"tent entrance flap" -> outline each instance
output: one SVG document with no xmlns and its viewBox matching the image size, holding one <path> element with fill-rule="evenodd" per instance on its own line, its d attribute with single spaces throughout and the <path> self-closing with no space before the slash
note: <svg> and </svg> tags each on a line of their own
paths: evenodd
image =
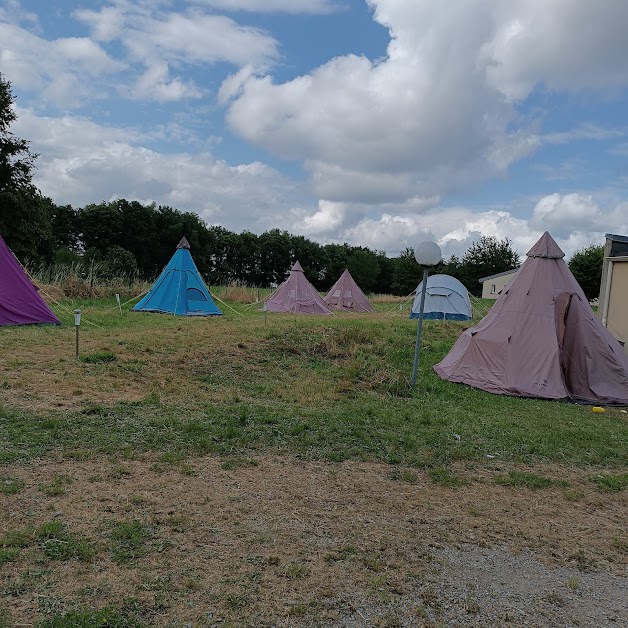
<svg viewBox="0 0 628 628">
<path fill-rule="evenodd" d="M 556 327 L 559 346 L 562 348 L 563 346 L 566 324 L 566 320 L 574 293 L 568 292 L 563 292 L 556 295 L 555 300 L 555 311 Z"/>
</svg>

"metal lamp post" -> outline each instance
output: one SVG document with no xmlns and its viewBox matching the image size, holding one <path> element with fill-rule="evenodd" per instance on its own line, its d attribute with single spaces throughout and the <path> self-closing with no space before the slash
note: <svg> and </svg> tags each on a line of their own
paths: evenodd
<svg viewBox="0 0 628 628">
<path fill-rule="evenodd" d="M 415 251 L 415 258 L 418 264 L 424 267 L 420 304 L 416 342 L 415 347 L 411 386 L 414 387 L 416 383 L 417 373 L 422 332 L 424 307 L 428 276 L 428 267 L 432 267 L 438 264 L 442 258 L 441 250 L 437 243 L 428 241 L 420 244 Z"/>
</svg>

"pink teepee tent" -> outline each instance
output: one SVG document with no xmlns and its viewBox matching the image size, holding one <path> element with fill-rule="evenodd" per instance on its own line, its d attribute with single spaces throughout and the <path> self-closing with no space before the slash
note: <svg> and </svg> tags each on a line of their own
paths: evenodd
<svg viewBox="0 0 628 628">
<path fill-rule="evenodd" d="M 325 303 L 329 306 L 355 312 L 367 312 L 371 313 L 375 311 L 362 291 L 356 283 L 348 270 L 345 270 L 337 281 L 332 287 L 324 298 Z"/>
<path fill-rule="evenodd" d="M 628 357 L 619 343 L 606 329 L 594 314 L 583 292 L 563 259 L 564 253 L 546 231 L 527 254 L 527 260 L 503 291 L 486 317 L 477 326 L 464 331 L 449 353 L 434 369 L 441 378 L 462 383 L 497 394 L 556 399 L 570 399 L 576 402 L 610 404 L 628 404 Z"/>
<path fill-rule="evenodd" d="M 330 314 L 331 312 L 319 294 L 306 278 L 298 260 L 292 268 L 289 276 L 266 301 L 264 309 L 271 312 L 280 312 L 300 314 Z"/>
</svg>

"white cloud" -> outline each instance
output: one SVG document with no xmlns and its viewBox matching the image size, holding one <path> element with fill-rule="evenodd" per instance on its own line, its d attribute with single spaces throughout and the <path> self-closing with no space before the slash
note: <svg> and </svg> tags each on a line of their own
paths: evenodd
<svg viewBox="0 0 628 628">
<path fill-rule="evenodd" d="M 73 17 L 90 26 L 92 37 L 97 41 L 109 42 L 117 38 L 124 27 L 125 21 L 125 14 L 123 9 L 119 6 L 104 6 L 97 12 L 90 10 L 82 9 L 78 9 L 73 12 Z"/>
<path fill-rule="evenodd" d="M 522 254 L 526 252 L 537 238 L 534 231 L 529 229 L 525 220 L 517 219 L 508 212 L 492 210 L 481 212 L 462 207 L 439 207 L 420 215 L 400 215 L 383 214 L 379 217 L 365 218 L 347 230 L 346 234 L 352 241 L 356 239 L 365 240 L 371 247 L 378 241 L 379 247 L 394 256 L 407 247 L 414 247 L 424 240 L 433 240 L 439 243 L 445 257 L 455 254 L 459 256 L 476 240 L 482 235 L 494 236 L 498 238 L 509 237 L 513 242 L 516 249 Z"/>
<path fill-rule="evenodd" d="M 201 90 L 191 81 L 185 82 L 178 78 L 170 79 L 168 65 L 165 63 L 156 61 L 147 67 L 146 71 L 139 77 L 133 88 L 129 90 L 131 98 L 142 100 L 154 100 L 160 102 L 178 101 L 191 98 L 199 98 L 202 94 Z"/>
<path fill-rule="evenodd" d="M 396 255 L 406 247 L 414 247 L 423 240 L 433 240 L 439 242 L 445 258 L 454 254 L 460 257 L 471 244 L 483 235 L 511 239 L 515 250 L 523 257 L 545 230 L 549 231 L 564 251 L 567 259 L 577 250 L 593 243 L 602 244 L 606 232 L 628 233 L 628 203 L 619 203 L 604 211 L 589 197 L 577 194 L 564 195 L 552 194 L 538 201 L 532 220 L 517 218 L 507 211 L 479 211 L 461 207 L 444 207 L 436 208 L 421 215 L 397 215 L 383 214 L 378 217 L 361 219 L 356 225 L 345 230 L 338 240 L 358 243 L 385 250 L 392 255 Z M 594 213 L 595 217 L 591 223 L 583 218 Z"/>
<path fill-rule="evenodd" d="M 628 142 L 623 142 L 610 149 L 609 152 L 610 154 L 622 157 L 628 156 Z"/>
<path fill-rule="evenodd" d="M 69 203 L 76 207 L 95 202 L 117 198 L 168 205 L 183 211 L 194 211 L 210 224 L 219 224 L 236 231 L 247 229 L 258 232 L 275 227 L 285 218 L 288 208 L 295 206 L 300 195 L 298 186 L 267 165 L 257 162 L 230 165 L 213 157 L 209 152 L 162 154 L 144 147 L 150 138 L 132 128 L 119 128 L 100 125 L 87 119 L 68 116 L 57 118 L 38 117 L 30 111 L 19 109 L 14 131 L 18 136 L 36 138 L 31 145 L 34 152 L 40 153 L 34 179 L 35 184 L 58 204 Z"/>
<path fill-rule="evenodd" d="M 606 0 L 597 4 L 586 0 L 513 0 L 502 2 L 496 0 L 490 3 L 492 15 L 497 27 L 492 37 L 485 42 L 481 51 L 488 81 L 508 97 L 515 100 L 526 98 L 533 88 L 540 83 L 551 89 L 574 90 L 618 87 L 628 84 L 628 65 L 624 62 L 628 55 L 628 41 L 625 36 L 625 26 L 628 21 L 628 4 L 622 0 Z"/>
<path fill-rule="evenodd" d="M 478 51 L 488 35 L 487 19 L 478 18 L 478 8 L 467 3 L 425 3 L 382 0 L 373 3 L 376 19 L 389 28 L 392 37 L 387 58 L 379 63 L 353 55 L 335 58 L 309 74 L 278 85 L 268 76 L 251 76 L 242 81 L 240 93 L 228 108 L 227 119 L 232 128 L 244 138 L 286 158 L 305 159 L 320 194 L 330 200 L 364 200 L 368 186 L 376 196 L 430 196 L 456 186 L 502 174 L 512 162 L 533 151 L 539 140 L 524 128 L 509 131 L 515 113 L 477 68 Z M 354 184 L 361 177 L 363 186 Z M 347 199 L 354 189 L 356 196 Z M 461 30 L 461 22 L 469 27 Z"/>
<path fill-rule="evenodd" d="M 166 101 L 177 101 L 200 97 L 204 90 L 191 81 L 172 73 L 194 66 L 206 66 L 226 62 L 237 67 L 250 66 L 258 70 L 268 69 L 278 56 L 278 45 L 274 38 L 258 28 L 243 26 L 228 17 L 203 12 L 198 9 L 192 9 L 185 13 L 150 11 L 141 6 L 129 5 L 119 5 L 115 7 L 107 6 L 98 11 L 86 10 L 75 10 L 75 17 L 89 26 L 94 38 L 110 42 L 118 41 L 125 47 L 129 62 L 139 74 L 136 83 L 124 86 L 122 92 L 134 99 Z"/>
<path fill-rule="evenodd" d="M 217 9 L 229 11 L 246 11 L 260 13 L 285 13 L 298 14 L 302 13 L 311 14 L 325 14 L 333 12 L 338 6 L 334 0 L 198 0 L 206 5 Z"/>
<path fill-rule="evenodd" d="M 542 136 L 542 141 L 551 144 L 563 144 L 581 140 L 596 140 L 600 141 L 609 139 L 626 137 L 626 129 L 610 129 L 589 123 L 587 124 L 582 124 L 568 131 L 561 132 L 547 133 Z"/>
<path fill-rule="evenodd" d="M 167 102 L 198 98 L 206 91 L 185 75 L 191 67 L 211 66 L 223 62 L 239 68 L 248 65 L 258 71 L 269 69 L 279 56 L 277 41 L 269 34 L 258 28 L 240 25 L 231 18 L 202 11 L 198 8 L 182 13 L 161 11 L 159 3 L 149 4 L 118 2 L 108 4 L 97 10 L 76 9 L 71 15 L 90 30 L 90 37 L 72 37 L 49 40 L 38 34 L 34 17 L 17 11 L 18 5 L 11 3 L 0 14 L 0 70 L 19 88 L 39 91 L 44 104 L 51 103 L 62 109 L 77 108 L 90 101 L 113 95 L 115 91 L 129 98 Z"/>
<path fill-rule="evenodd" d="M 35 13 L 24 10 L 19 0 L 4 0 L 4 5 L 0 7 L 0 21 L 16 24 L 25 23 L 31 26 L 37 27 L 39 22 L 36 14 Z"/>
<path fill-rule="evenodd" d="M 289 211 L 292 220 L 291 231 L 303 234 L 316 239 L 321 236 L 328 237 L 330 233 L 334 233 L 338 231 L 342 224 L 346 213 L 346 206 L 342 203 L 334 203 L 326 201 L 319 201 L 318 208 L 315 212 L 310 214 L 308 210 L 294 208 Z"/>
<path fill-rule="evenodd" d="M 125 27 L 121 39 L 134 56 L 144 61 L 155 56 L 172 62 L 176 61 L 193 64 L 198 63 L 209 64 L 224 61 L 239 67 L 250 64 L 258 68 L 265 68 L 277 57 L 277 43 L 272 37 L 258 28 L 242 26 L 226 16 L 207 14 L 196 11 L 190 11 L 186 14 L 178 13 L 146 17 L 135 15 L 128 15 L 129 22 Z"/>
<path fill-rule="evenodd" d="M 536 204 L 530 221 L 530 225 L 542 231 L 547 230 L 565 239 L 573 238 L 575 234 L 601 234 L 611 231 L 619 233 L 628 233 L 628 203 L 619 203 L 611 210 L 603 210 L 591 194 L 571 193 L 562 195 L 555 193 L 541 198 Z"/>
<path fill-rule="evenodd" d="M 0 69 L 16 87 L 40 91 L 40 98 L 61 107 L 76 107 L 86 100 L 101 98 L 102 92 L 95 80 L 108 77 L 124 69 L 124 65 L 113 59 L 98 45 L 86 38 L 61 38 L 50 41 L 41 38 L 17 26 L 6 23 L 0 23 L 0 39 L 2 46 L 0 53 Z"/>
<path fill-rule="evenodd" d="M 309 207 L 305 191 L 270 167 L 259 162 L 231 165 L 214 158 L 209 152 L 162 154 L 143 147 L 150 140 L 159 138 L 159 130 L 150 138 L 135 129 L 103 126 L 86 119 L 66 116 L 61 118 L 43 118 L 20 108 L 14 130 L 20 136 L 37 138 L 31 148 L 40 155 L 35 183 L 59 204 L 70 203 L 76 207 L 103 200 L 122 198 L 173 206 L 183 211 L 195 211 L 210 224 L 219 224 L 237 232 L 247 229 L 258 233 L 279 226 L 322 242 L 348 242 L 397 255 L 406 247 L 413 247 L 423 240 L 435 240 L 440 244 L 445 256 L 460 255 L 481 235 L 510 238 L 522 256 L 545 230 L 549 230 L 569 257 L 577 249 L 594 242 L 602 243 L 606 232 L 628 233 L 628 202 L 614 202 L 602 194 L 596 195 L 605 201 L 604 207 L 591 195 L 577 193 L 548 195 L 538 200 L 529 219 L 516 217 L 512 212 L 492 210 L 484 211 L 463 207 L 438 206 L 437 199 L 414 199 L 406 204 L 369 205 L 321 200 Z"/>
<path fill-rule="evenodd" d="M 583 159 L 568 159 L 555 163 L 535 163 L 531 168 L 543 174 L 546 181 L 577 180 L 585 171 L 587 167 L 587 162 Z"/>
<path fill-rule="evenodd" d="M 307 74 L 279 84 L 271 76 L 249 74 L 231 77 L 222 90 L 221 100 L 228 103 L 227 120 L 233 130 L 248 141 L 285 158 L 303 160 L 312 176 L 316 192 L 326 200 L 346 202 L 380 202 L 387 197 L 396 202 L 402 197 L 435 196 L 506 174 L 511 164 L 533 153 L 543 143 L 561 143 L 578 139 L 608 139 L 621 136 L 625 131 L 584 124 L 570 132 L 538 134 L 539 121 L 520 118 L 515 106 L 540 85 L 567 91 L 628 85 L 628 39 L 624 37 L 624 24 L 628 22 L 628 3 L 616 0 L 594 5 L 587 0 L 515 0 L 507 3 L 495 0 L 478 3 L 432 0 L 368 0 L 377 21 L 388 28 L 391 38 L 386 59 L 376 62 L 353 54 L 335 58 Z"/>
<path fill-rule="evenodd" d="M 511 165 L 549 144 L 563 147 L 573 141 L 621 141 L 627 130 L 593 121 L 559 132 L 543 130 L 543 100 L 534 98 L 532 114 L 527 100 L 537 89 L 549 102 L 556 89 L 592 98 L 592 90 L 619 90 L 628 85 L 628 38 L 624 38 L 628 2 L 611 0 L 596 4 L 586 0 L 485 0 L 475 3 L 462 0 L 366 0 L 376 20 L 391 33 L 386 58 L 374 60 L 358 55 L 338 56 L 303 75 L 280 83 L 270 74 L 281 57 L 280 43 L 272 34 L 217 13 L 221 10 L 318 14 L 342 8 L 343 2 L 316 0 L 197 0 L 184 4 L 166 0 L 110 0 L 72 14 L 91 37 L 68 37 L 48 41 L 37 34 L 37 16 L 24 14 L 15 0 L 5 0 L 0 16 L 0 70 L 36 100 L 69 109 L 103 98 L 98 114 L 115 116 L 119 103 L 103 101 L 112 94 L 170 104 L 194 98 L 202 101 L 196 109 L 181 109 L 147 135 L 115 121 L 108 126 L 72 116 L 39 118 L 30 111 L 20 110 L 16 134 L 33 140 L 32 149 L 40 154 L 35 182 L 58 203 L 84 204 L 117 197 L 168 204 L 234 230 L 260 231 L 277 226 L 323 241 L 346 241 L 396 253 L 424 239 L 437 239 L 446 255 L 462 253 L 480 234 L 511 238 L 522 255 L 547 228 L 569 253 L 610 231 L 628 233 L 628 203 L 575 188 L 531 199 L 525 210 L 500 211 L 450 207 L 444 199 L 496 177 L 507 177 Z M 215 102 L 225 106 L 228 123 L 241 138 L 278 156 L 300 162 L 309 176 L 307 184 L 296 183 L 258 160 L 242 158 L 226 164 L 214 154 L 222 132 L 215 120 Z M 536 165 L 548 179 L 574 180 L 587 163 L 569 155 L 561 162 Z M 148 146 L 165 146 L 174 135 L 187 150 L 161 154 Z M 228 63 L 229 71 L 214 99 L 213 70 Z M 627 144 L 619 143 L 609 153 L 624 157 Z M 227 133 L 220 150 L 234 150 Z M 154 107 L 171 115 L 175 108 Z"/>
</svg>

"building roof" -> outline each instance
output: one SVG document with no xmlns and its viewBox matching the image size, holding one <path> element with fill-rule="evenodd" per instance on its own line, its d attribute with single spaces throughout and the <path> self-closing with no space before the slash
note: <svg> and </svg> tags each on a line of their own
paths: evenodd
<svg viewBox="0 0 628 628">
<path fill-rule="evenodd" d="M 628 243 L 628 236 L 625 236 L 613 234 L 605 234 L 605 238 L 609 240 L 626 243 Z"/>
<path fill-rule="evenodd" d="M 605 257 L 610 259 L 614 259 L 628 255 L 628 236 L 624 236 L 612 234 L 606 234 Z"/>
<path fill-rule="evenodd" d="M 514 273 L 518 271 L 520 267 L 516 267 L 516 268 L 510 270 L 495 274 L 484 277 L 479 279 L 479 283 L 482 283 L 488 280 L 499 277 Z"/>
</svg>

